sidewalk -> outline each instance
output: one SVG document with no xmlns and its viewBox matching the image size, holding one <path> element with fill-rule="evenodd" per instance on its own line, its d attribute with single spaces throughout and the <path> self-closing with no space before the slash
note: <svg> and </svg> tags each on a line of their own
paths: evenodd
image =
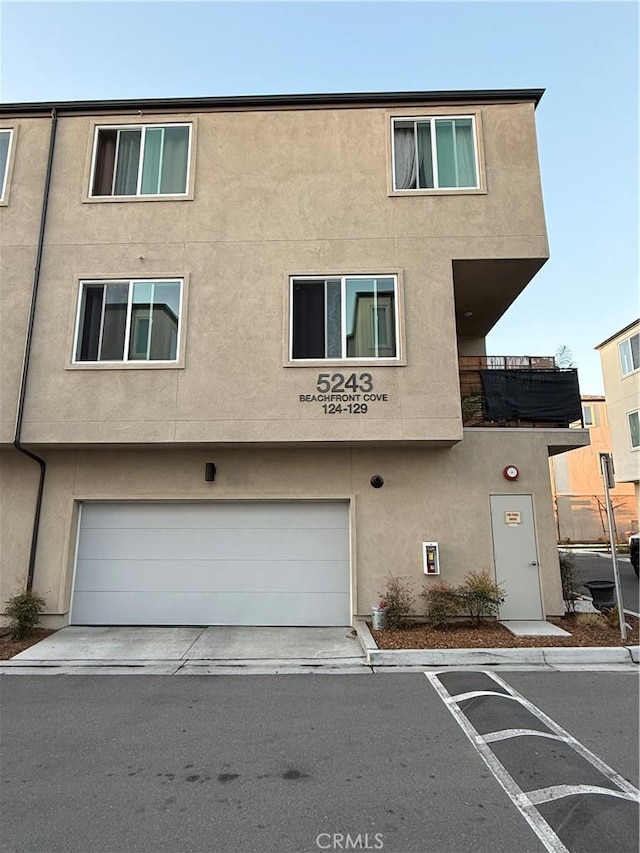
<svg viewBox="0 0 640 853">
<path fill-rule="evenodd" d="M 115 674 L 166 675 L 381 674 L 387 672 L 412 672 L 448 668 L 519 670 L 528 669 L 564 670 L 635 670 L 640 660 L 640 648 L 636 646 L 604 647 L 576 647 L 382 650 L 378 648 L 365 621 L 358 621 L 354 633 L 351 629 L 169 628 L 65 628 L 0 665 L 0 675 L 106 675 Z"/>
</svg>

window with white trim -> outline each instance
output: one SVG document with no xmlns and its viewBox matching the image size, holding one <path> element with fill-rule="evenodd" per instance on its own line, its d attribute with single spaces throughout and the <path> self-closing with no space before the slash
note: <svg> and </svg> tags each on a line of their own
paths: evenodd
<svg viewBox="0 0 640 853">
<path fill-rule="evenodd" d="M 636 449 L 640 448 L 640 410 L 636 410 L 628 414 L 628 419 L 630 439 L 632 449 Z"/>
<path fill-rule="evenodd" d="M 585 427 L 595 426 L 593 407 L 590 405 L 582 404 L 582 410 L 583 422 Z"/>
<path fill-rule="evenodd" d="M 187 124 L 96 127 L 95 135 L 90 192 L 90 197 L 183 195 L 187 193 L 190 156 L 191 125 Z"/>
<path fill-rule="evenodd" d="M 326 359 L 348 360 L 396 359 L 398 355 L 397 276 L 354 275 L 350 276 L 312 277 L 292 277 L 291 282 L 291 360 Z"/>
<path fill-rule="evenodd" d="M 4 200 L 7 183 L 7 179 L 12 137 L 13 133 L 12 129 L 4 129 L 0 131 L 0 201 Z"/>
<path fill-rule="evenodd" d="M 621 370 L 622 376 L 626 375 L 640 368 L 640 332 L 619 343 L 619 347 Z"/>
<path fill-rule="evenodd" d="M 393 190 L 428 190 L 479 189 L 475 116 L 453 116 L 449 117 L 392 118 L 393 178 Z"/>
<path fill-rule="evenodd" d="M 178 361 L 181 309 L 183 282 L 179 279 L 152 280 L 81 281 L 74 352 L 74 363 L 129 362 L 174 362 Z"/>
</svg>

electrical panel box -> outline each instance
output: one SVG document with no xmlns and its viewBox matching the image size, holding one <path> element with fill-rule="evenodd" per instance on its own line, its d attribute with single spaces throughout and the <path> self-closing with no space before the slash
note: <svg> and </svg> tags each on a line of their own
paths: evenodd
<svg viewBox="0 0 640 853">
<path fill-rule="evenodd" d="M 423 556 L 423 570 L 426 575 L 440 575 L 439 552 L 439 546 L 437 542 L 422 542 Z"/>
</svg>

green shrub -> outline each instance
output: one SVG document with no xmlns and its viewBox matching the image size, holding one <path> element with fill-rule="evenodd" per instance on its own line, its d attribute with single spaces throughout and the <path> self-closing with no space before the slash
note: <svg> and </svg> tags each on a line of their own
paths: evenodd
<svg viewBox="0 0 640 853">
<path fill-rule="evenodd" d="M 396 629 L 400 627 L 406 619 L 412 615 L 414 610 L 415 595 L 412 581 L 405 577 L 396 577 L 389 573 L 383 591 L 378 593 L 381 600 L 386 603 L 387 617 L 387 628 Z"/>
<path fill-rule="evenodd" d="M 426 583 L 420 595 L 425 601 L 425 616 L 430 627 L 439 628 L 445 627 L 448 619 L 458 614 L 461 604 L 458 590 L 445 581 L 437 581 L 433 583 Z"/>
<path fill-rule="evenodd" d="M 560 573 L 562 586 L 562 592 L 565 603 L 566 612 L 570 614 L 575 614 L 575 603 L 579 596 L 580 583 L 579 578 L 579 572 L 576 566 L 574 557 L 571 553 L 561 552 L 559 554 Z"/>
<path fill-rule="evenodd" d="M 464 582 L 457 590 L 461 608 L 467 612 L 477 626 L 485 618 L 497 615 L 499 606 L 505 599 L 506 591 L 496 583 L 486 571 L 471 572 L 466 575 Z"/>
<path fill-rule="evenodd" d="M 6 601 L 4 614 L 9 620 L 9 627 L 12 632 L 12 638 L 16 640 L 24 638 L 30 630 L 39 624 L 41 612 L 45 609 L 45 599 L 30 589 L 12 596 Z"/>
</svg>

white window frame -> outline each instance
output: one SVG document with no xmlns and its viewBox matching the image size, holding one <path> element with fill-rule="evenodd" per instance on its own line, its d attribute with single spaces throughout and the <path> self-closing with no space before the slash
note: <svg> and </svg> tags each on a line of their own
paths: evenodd
<svg viewBox="0 0 640 853">
<path fill-rule="evenodd" d="M 344 362 L 356 364 L 389 363 L 397 364 L 401 361 L 400 350 L 400 321 L 399 298 L 399 285 L 397 273 L 369 273 L 367 274 L 347 274 L 329 275 L 325 274 L 311 275 L 293 275 L 289 277 L 289 346 L 288 353 L 289 361 L 294 364 L 310 363 L 315 364 L 323 364 L 335 362 Z M 395 349 L 396 355 L 392 357 L 385 356 L 379 357 L 372 356 L 355 358 L 346 356 L 347 336 L 346 321 L 346 281 L 357 279 L 367 280 L 384 278 L 393 279 L 394 285 L 394 319 Z M 300 281 L 325 281 L 325 318 L 326 316 L 326 282 L 331 280 L 335 281 L 339 280 L 341 284 L 341 355 L 321 358 L 293 358 L 294 304 L 294 283 Z M 374 299 L 374 307 L 377 308 L 377 299 Z M 375 334 L 377 349 L 377 326 Z M 326 345 L 326 327 L 325 329 L 325 347 Z"/>
<path fill-rule="evenodd" d="M 4 172 L 0 177 L 0 203 L 5 203 L 7 199 L 7 191 L 9 182 L 8 178 L 9 178 L 10 165 L 13 151 L 14 133 L 13 128 L 0 128 L 0 134 L 9 134 L 9 142 L 7 151 L 7 155 Z"/>
<path fill-rule="evenodd" d="M 629 433 L 630 446 L 632 451 L 640 451 L 640 442 L 636 445 L 633 444 L 631 425 L 631 418 L 635 415 L 638 420 L 638 429 L 640 433 L 640 409 L 637 409 L 627 413 L 627 422 Z"/>
<path fill-rule="evenodd" d="M 118 199 L 118 200 L 135 199 L 182 198 L 189 195 L 192 156 L 193 124 L 189 122 L 165 122 L 167 123 L 95 125 L 91 162 L 88 199 L 95 200 Z M 141 188 L 144 159 L 145 138 L 147 130 L 163 129 L 168 127 L 187 127 L 189 132 L 188 139 L 187 166 L 185 180 L 185 190 L 180 193 L 141 193 Z M 125 131 L 141 130 L 140 155 L 137 180 L 136 193 L 129 195 L 115 195 L 113 191 L 115 187 L 119 141 L 119 135 L 116 145 L 111 193 L 107 195 L 97 195 L 93 193 L 94 181 L 98 150 L 98 142 L 100 131 L 110 131 L 108 130 Z"/>
<path fill-rule="evenodd" d="M 481 189 L 478 128 L 475 114 L 469 114 L 455 115 L 440 114 L 436 115 L 408 116 L 391 116 L 391 184 L 393 192 L 402 193 L 457 193 L 477 190 Z M 438 180 L 437 147 L 435 126 L 437 121 L 453 121 L 462 119 L 471 120 L 474 149 L 474 159 L 476 182 L 474 186 L 454 187 L 439 187 Z M 410 189 L 404 189 L 396 187 L 395 149 L 395 128 L 396 122 L 413 122 L 415 143 L 416 159 L 418 155 L 417 122 L 430 122 L 432 165 L 434 180 L 434 187 L 418 187 Z M 416 185 L 418 181 L 419 169 L 416 168 Z"/>
<path fill-rule="evenodd" d="M 592 404 L 588 404 L 582 403 L 582 412 L 583 422 L 585 427 L 590 427 L 595 426 L 595 421 L 594 408 Z M 587 418 L 587 410 L 589 413 L 589 418 Z"/>
<path fill-rule="evenodd" d="M 633 352 L 631 344 L 631 340 L 636 337 L 640 337 L 640 332 L 637 332 L 625 339 L 618 344 L 618 351 L 621 374 L 622 377 L 626 377 L 639 370 L 640 370 L 640 364 L 633 366 Z M 629 349 L 629 359 L 632 365 L 631 370 L 626 371 L 625 369 L 622 351 L 624 345 L 627 345 Z"/>
<path fill-rule="evenodd" d="M 184 279 L 180 277 L 171 278 L 91 279 L 83 279 L 79 281 L 78 300 L 76 310 L 75 332 L 73 342 L 72 365 L 84 367 L 109 365 L 113 366 L 122 365 L 144 367 L 148 365 L 175 365 L 180 361 L 183 315 L 184 291 Z M 162 284 L 180 284 L 180 295 L 177 338 L 176 343 L 176 357 L 172 359 L 155 360 L 145 359 L 132 359 L 128 358 L 131 333 L 132 307 L 134 286 L 137 283 Z M 83 296 L 85 285 L 128 285 L 127 310 L 125 324 L 125 334 L 122 359 L 89 361 L 77 359 L 81 331 L 80 322 Z M 102 344 L 105 304 L 103 300 L 100 327 L 99 356 Z M 152 318 L 150 316 L 148 342 L 149 349 L 151 338 Z"/>
</svg>

